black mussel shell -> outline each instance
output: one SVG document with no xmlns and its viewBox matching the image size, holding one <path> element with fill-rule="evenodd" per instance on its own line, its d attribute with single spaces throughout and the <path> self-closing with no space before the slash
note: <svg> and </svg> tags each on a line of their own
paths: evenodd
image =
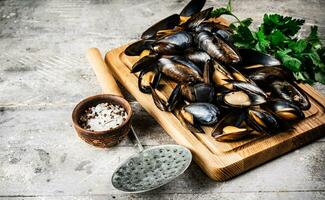
<svg viewBox="0 0 325 200">
<path fill-rule="evenodd" d="M 144 57 L 139 60 L 132 66 L 131 73 L 135 73 L 140 71 L 142 70 L 146 70 L 154 65 L 156 65 L 157 62 L 159 58 L 159 56 L 155 54 L 151 55 L 148 55 Z"/>
<path fill-rule="evenodd" d="M 297 86 L 293 83 L 290 83 L 286 81 L 274 81 L 270 84 L 271 94 L 274 98 L 275 97 L 281 98 L 294 103 L 299 106 L 302 110 L 307 110 L 309 109 L 311 105 L 309 100 L 306 94 Z"/>
<path fill-rule="evenodd" d="M 180 17 L 178 14 L 174 14 L 160 21 L 153 25 L 144 32 L 141 37 L 143 39 L 149 39 L 154 37 L 159 30 L 172 29 L 176 26 L 179 25 L 180 21 Z"/>
<path fill-rule="evenodd" d="M 194 125 L 195 123 L 199 123 L 201 125 L 211 125 L 217 123 L 220 113 L 219 109 L 214 105 L 209 103 L 191 103 L 191 104 L 184 106 L 181 112 L 182 115 L 185 120 L 190 123 Z"/>
<path fill-rule="evenodd" d="M 140 40 L 136 42 L 135 42 L 130 45 L 125 49 L 124 53 L 129 56 L 138 56 L 145 50 L 151 50 L 152 46 L 152 44 L 156 41 L 154 40 Z"/>
<path fill-rule="evenodd" d="M 252 83 L 242 81 L 232 80 L 226 80 L 234 89 L 243 90 L 247 92 L 248 93 L 256 94 L 262 96 L 267 97 L 267 94 L 260 88 L 256 85 Z"/>
<path fill-rule="evenodd" d="M 197 13 L 200 12 L 203 7 L 204 7 L 206 0 L 192 0 L 184 7 L 185 8 L 181 11 L 180 16 L 192 16 L 192 15 Z"/>
<path fill-rule="evenodd" d="M 187 66 L 196 71 L 202 76 L 203 74 L 202 70 L 195 64 L 189 60 L 184 57 L 180 56 L 170 56 L 169 58 L 174 61 L 182 64 L 183 65 Z"/>
<path fill-rule="evenodd" d="M 244 67 L 256 65 L 262 65 L 267 67 L 270 66 L 280 66 L 281 64 L 281 62 L 272 56 L 268 54 L 263 53 L 255 50 L 249 49 L 239 49 L 238 52 L 242 59 L 240 65 Z"/>
<path fill-rule="evenodd" d="M 293 81 L 294 79 L 292 73 L 280 67 L 272 66 L 274 67 L 262 67 L 258 68 L 249 74 L 248 77 L 252 80 L 258 83 L 264 84 L 268 84 L 276 80 L 284 80 Z"/>
<path fill-rule="evenodd" d="M 247 117 L 245 121 L 247 125 L 258 132 L 263 133 L 269 134 L 273 134 L 277 133 L 280 129 L 280 124 L 276 118 L 269 112 L 268 112 L 265 110 L 257 108 L 251 108 L 247 110 Z"/>
<path fill-rule="evenodd" d="M 193 42 L 193 38 L 191 34 L 185 31 L 180 31 L 173 34 L 169 35 L 168 35 L 156 41 L 154 45 L 155 46 L 159 45 L 161 43 L 168 44 L 172 44 L 176 46 L 180 49 L 184 49 L 183 50 L 190 47 L 191 46 Z"/>
<path fill-rule="evenodd" d="M 282 120 L 287 121 L 296 121 L 301 120 L 305 118 L 305 116 L 301 109 L 295 104 L 289 101 L 281 99 L 272 99 L 274 100 L 269 100 L 266 105 L 266 107 L 272 111 L 276 116 Z"/>
<path fill-rule="evenodd" d="M 187 50 L 186 50 L 184 55 L 185 57 L 186 58 L 196 64 L 202 70 L 207 62 L 212 58 L 204 51 L 193 49 L 189 49 Z"/>
<path fill-rule="evenodd" d="M 203 82 L 203 79 L 198 71 L 185 64 L 169 58 L 163 57 L 159 59 L 158 66 L 159 71 L 161 72 L 167 77 L 173 80 L 178 83 L 190 83 Z"/>
<path fill-rule="evenodd" d="M 185 98 L 191 102 L 205 102 L 212 103 L 214 100 L 215 96 L 215 92 L 214 87 L 210 84 L 203 83 L 199 83 L 197 84 L 192 85 L 190 84 L 184 84 L 181 86 L 181 90 L 182 94 Z"/>
<path fill-rule="evenodd" d="M 205 20 L 207 19 L 213 9 L 212 7 L 207 9 L 206 9 L 202 11 L 191 16 L 191 18 L 186 21 L 183 25 L 183 27 L 190 29 L 195 29 L 196 25 L 197 26 Z"/>
<path fill-rule="evenodd" d="M 181 98 L 180 87 L 178 84 L 173 90 L 167 100 L 159 90 L 152 87 L 152 94 L 153 100 L 156 106 L 161 110 L 170 112 L 174 110 L 177 105 L 180 101 Z"/>
<path fill-rule="evenodd" d="M 227 126 L 231 126 L 240 127 L 241 125 L 244 121 L 246 117 L 246 115 L 244 111 L 243 110 L 240 110 L 236 111 L 232 111 L 226 115 L 218 122 L 214 128 L 215 128 L 212 134 L 212 136 L 214 136 L 222 134 L 222 129 Z"/>
<path fill-rule="evenodd" d="M 155 83 L 151 82 L 156 79 L 157 79 L 156 76 L 159 76 L 159 72 L 155 71 L 157 70 L 145 69 L 147 70 L 142 70 L 139 75 L 138 80 L 138 87 L 141 92 L 146 93 L 151 93 L 151 85 Z M 156 88 L 157 83 L 156 82 L 154 87 Z"/>
<path fill-rule="evenodd" d="M 203 31 L 195 35 L 195 39 L 194 40 L 198 47 L 200 49 L 204 51 L 210 55 L 213 58 L 226 64 L 238 63 L 241 59 L 236 49 L 231 45 L 227 43 L 222 39 L 218 36 L 206 31 Z"/>
</svg>

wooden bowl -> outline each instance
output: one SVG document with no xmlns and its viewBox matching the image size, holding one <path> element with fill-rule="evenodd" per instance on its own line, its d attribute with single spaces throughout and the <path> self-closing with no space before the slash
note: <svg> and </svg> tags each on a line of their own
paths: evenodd
<svg viewBox="0 0 325 200">
<path fill-rule="evenodd" d="M 75 130 L 76 130 L 80 138 L 81 138 L 86 142 L 90 144 L 95 146 L 104 148 L 111 147 L 117 144 L 123 140 L 126 136 L 130 130 L 131 122 L 132 110 L 130 104 L 126 100 L 119 96 L 113 95 L 103 94 L 92 96 L 83 100 L 78 104 L 77 104 L 72 113 L 72 118 Z M 80 124 L 80 118 L 84 111 L 89 108 L 97 105 L 101 103 L 109 103 L 117 105 L 121 105 L 126 111 L 128 115 L 126 119 L 122 124 L 115 128 L 110 130 L 100 131 L 91 131 L 83 129 Z"/>
</svg>

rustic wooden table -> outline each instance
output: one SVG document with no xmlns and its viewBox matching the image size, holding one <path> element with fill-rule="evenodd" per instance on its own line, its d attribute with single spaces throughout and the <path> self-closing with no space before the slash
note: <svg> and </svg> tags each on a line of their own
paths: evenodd
<svg viewBox="0 0 325 200">
<path fill-rule="evenodd" d="M 97 47 L 103 52 L 138 38 L 141 32 L 152 23 L 172 13 L 179 12 L 187 1 L 133 0 L 90 1 L 86 0 L 64 1 L 65 0 L 25 1 L 4 0 L 0 2 L 0 137 L 0 199 L 170 199 L 325 199 L 325 138 L 277 159 L 226 182 L 215 182 L 210 180 L 194 162 L 183 176 L 163 187 L 145 194 L 124 194 L 114 189 L 109 181 L 115 166 L 137 150 L 130 141 L 126 140 L 113 149 L 99 149 L 86 144 L 77 137 L 71 125 L 71 112 L 75 104 L 83 98 L 100 92 L 95 76 L 85 59 L 86 48 Z M 252 17 L 260 22 L 264 12 L 276 12 L 306 19 L 305 31 L 312 25 L 319 25 L 323 40 L 325 36 L 325 2 L 321 0 L 291 0 L 283 1 L 271 0 L 233 1 L 234 11 L 241 17 Z M 128 95 L 135 112 L 134 125 L 138 131 L 141 140 L 147 146 L 174 143 L 148 114 Z M 220 1 L 208 1 L 207 5 L 220 6 L 226 4 L 226 0 Z M 318 84 L 314 86 L 325 95 L 325 87 Z"/>
</svg>

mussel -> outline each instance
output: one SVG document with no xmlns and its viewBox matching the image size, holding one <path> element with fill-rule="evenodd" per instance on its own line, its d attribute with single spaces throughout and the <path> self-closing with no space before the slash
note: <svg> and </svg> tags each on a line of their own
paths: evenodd
<svg viewBox="0 0 325 200">
<path fill-rule="evenodd" d="M 223 106 L 229 108 L 242 108 L 259 105 L 263 104 L 266 102 L 266 98 L 263 96 L 253 93 L 251 93 L 245 92 L 241 90 L 236 90 L 238 91 L 230 91 L 226 93 L 224 93 L 216 97 L 218 103 Z"/>
<path fill-rule="evenodd" d="M 214 137 L 217 141 L 221 142 L 236 141 L 244 138 L 248 136 L 249 136 L 252 131 L 252 129 L 251 129 L 244 124 L 244 121 L 246 117 L 246 113 L 242 110 L 238 110 L 240 111 L 233 111 L 228 114 L 221 119 L 216 125 L 212 133 L 212 137 Z"/>
<path fill-rule="evenodd" d="M 153 50 L 157 53 L 170 55 L 179 53 L 185 49 L 190 47 L 191 46 L 193 42 L 193 38 L 192 35 L 185 31 L 182 31 L 175 33 L 162 38 L 156 41 L 153 45 Z"/>
<path fill-rule="evenodd" d="M 168 96 L 160 90 L 157 88 L 151 87 L 153 100 L 155 104 L 160 110 L 169 112 L 173 111 L 179 101 L 181 97 L 180 92 L 180 87 L 181 86 L 177 85 Z"/>
<path fill-rule="evenodd" d="M 220 37 L 228 43 L 233 43 L 232 32 L 232 30 L 228 27 L 219 23 L 217 23 L 209 21 L 204 21 L 206 22 L 203 22 L 194 28 L 196 32 L 206 31 L 211 33 Z"/>
<path fill-rule="evenodd" d="M 196 84 L 185 84 L 181 85 L 181 93 L 183 97 L 187 100 L 191 102 L 207 102 L 211 103 L 214 101 L 215 97 L 215 92 L 214 87 L 210 84 L 202 83 L 198 83 Z"/>
<path fill-rule="evenodd" d="M 200 12 L 203 7 L 204 7 L 206 0 L 191 0 L 183 9 L 180 14 L 180 16 L 186 16 L 184 17 L 192 16 L 192 15 L 197 13 Z"/>
<path fill-rule="evenodd" d="M 231 89 L 242 90 L 247 92 L 250 93 L 256 94 L 262 96 L 266 98 L 267 96 L 267 94 L 260 88 L 256 85 L 255 84 L 243 81 L 231 80 L 224 80 L 229 83 L 223 85 L 226 87 Z"/>
<path fill-rule="evenodd" d="M 294 121 L 301 120 L 305 118 L 305 116 L 301 109 L 298 106 L 291 102 L 286 100 L 280 99 L 272 99 L 274 100 L 269 100 L 266 105 L 268 109 L 269 109 L 279 118 L 285 121 Z"/>
<path fill-rule="evenodd" d="M 270 134 L 274 134 L 278 132 L 280 127 L 280 123 L 278 121 L 271 113 L 266 111 L 266 110 L 259 108 L 249 108 L 247 111 L 247 117 L 245 121 L 248 126 L 261 133 Z"/>
<path fill-rule="evenodd" d="M 217 86 L 223 86 L 229 89 L 232 89 L 231 85 L 227 84 L 230 83 L 226 80 L 232 80 L 234 79 L 230 72 L 226 69 L 226 67 L 219 63 L 215 61 L 211 61 L 211 63 L 207 65 L 206 66 L 206 73 L 208 73 L 211 79 Z"/>
<path fill-rule="evenodd" d="M 239 49 L 238 51 L 241 58 L 242 59 L 240 65 L 245 68 L 265 67 L 274 66 L 280 66 L 281 64 L 281 62 L 272 56 L 268 54 L 262 53 L 261 52 L 250 49 Z"/>
<path fill-rule="evenodd" d="M 199 82 L 203 82 L 203 78 L 201 76 L 199 72 L 189 66 L 175 60 L 163 57 L 159 59 L 158 65 L 159 71 L 163 73 L 166 76 L 179 83 L 189 82 L 194 83 Z"/>
<path fill-rule="evenodd" d="M 297 86 L 294 85 L 294 83 L 290 83 L 282 80 L 283 81 L 273 81 L 270 85 L 271 91 L 272 93 L 270 94 L 274 97 L 276 97 L 281 98 L 294 103 L 299 106 L 302 110 L 307 110 L 309 109 L 311 105 L 305 93 L 299 90 Z"/>
<path fill-rule="evenodd" d="M 187 49 L 184 54 L 185 58 L 186 58 L 194 63 L 199 67 L 202 69 L 203 69 L 205 65 L 211 58 L 206 52 L 198 50 L 192 49 Z"/>
<path fill-rule="evenodd" d="M 187 105 L 186 105 L 181 109 L 180 113 L 182 117 L 187 123 L 189 129 L 197 131 L 202 132 L 201 125 L 212 125 L 218 122 L 219 117 L 220 113 L 219 109 L 214 105 L 209 103 L 192 103 Z"/>
<path fill-rule="evenodd" d="M 154 40 L 140 40 L 136 42 L 135 42 L 130 45 L 125 49 L 124 53 L 129 56 L 138 56 L 145 50 L 151 50 L 152 48 L 152 44 L 156 41 Z"/>
<path fill-rule="evenodd" d="M 143 39 L 147 39 L 154 38 L 157 32 L 161 30 L 169 29 L 173 29 L 175 26 L 179 25 L 180 21 L 180 17 L 178 14 L 174 14 L 160 21 L 153 25 L 145 31 L 144 32 L 141 37 Z"/>
<path fill-rule="evenodd" d="M 260 84 L 265 85 L 269 84 L 274 81 L 277 80 L 294 80 L 294 79 L 291 73 L 287 71 L 280 67 L 272 66 L 274 67 L 261 67 L 248 74 L 249 79 L 250 79 Z"/>
<path fill-rule="evenodd" d="M 155 67 L 154 69 L 150 69 L 142 70 L 140 74 L 139 73 L 138 82 L 138 88 L 139 88 L 141 92 L 146 93 L 151 93 L 151 87 L 157 88 L 158 87 L 158 83 L 161 77 L 160 77 L 161 75 L 157 70 Z"/>
<path fill-rule="evenodd" d="M 142 70 L 146 70 L 153 66 L 157 64 L 157 60 L 158 61 L 160 56 L 156 54 L 152 54 L 154 55 L 149 55 L 145 56 L 139 60 L 132 66 L 131 73 L 135 73 L 140 71 Z"/>
<path fill-rule="evenodd" d="M 202 11 L 191 16 L 182 26 L 186 28 L 187 29 L 191 29 L 189 30 L 193 29 L 209 17 L 210 14 L 213 9 L 212 7 L 207 9 L 206 9 Z"/>
<path fill-rule="evenodd" d="M 233 47 L 232 47 L 224 41 L 218 36 L 216 36 L 211 33 L 205 31 L 201 31 L 203 32 L 198 33 L 195 38 L 195 41 L 199 49 L 203 50 L 208 53 L 211 57 L 226 64 L 237 63 L 241 61 L 241 59 L 239 55 Z"/>
</svg>

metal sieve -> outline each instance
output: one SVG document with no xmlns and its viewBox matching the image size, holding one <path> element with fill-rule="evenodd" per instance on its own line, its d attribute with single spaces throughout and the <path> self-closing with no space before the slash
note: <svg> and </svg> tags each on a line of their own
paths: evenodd
<svg viewBox="0 0 325 200">
<path fill-rule="evenodd" d="M 133 132 L 133 135 L 137 142 L 140 152 L 130 157 L 119 166 L 115 171 L 112 176 L 111 181 L 113 186 L 117 189 L 125 192 L 136 193 L 144 192 L 155 189 L 165 184 L 166 184 L 180 175 L 188 168 L 190 164 L 192 159 L 192 155 L 190 151 L 186 148 L 182 146 L 178 145 L 161 145 L 149 148 L 144 150 L 132 126 L 131 127 L 131 132 Z"/>
</svg>

